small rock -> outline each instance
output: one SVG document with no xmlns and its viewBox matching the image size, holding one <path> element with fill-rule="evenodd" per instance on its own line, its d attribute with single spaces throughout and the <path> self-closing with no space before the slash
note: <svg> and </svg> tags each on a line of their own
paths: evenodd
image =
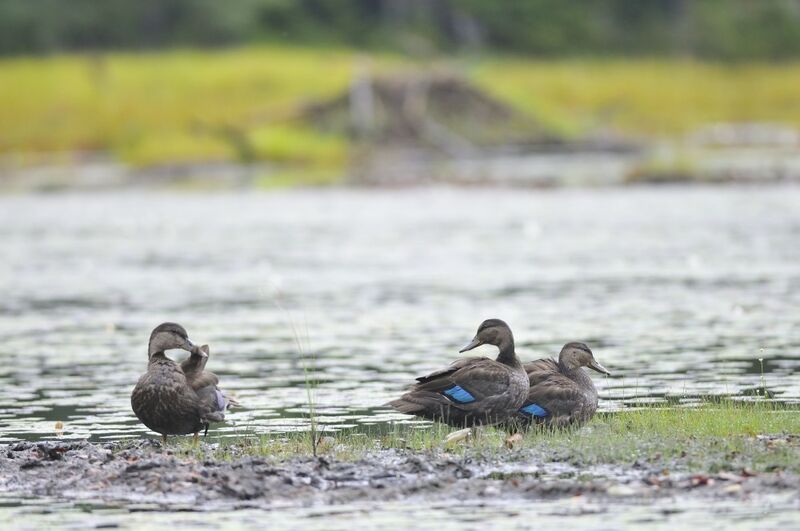
<svg viewBox="0 0 800 531">
<path fill-rule="evenodd" d="M 621 484 L 615 484 L 608 488 L 606 492 L 609 496 L 618 497 L 624 497 L 631 496 L 636 494 L 636 490 L 631 487 L 627 485 Z"/>
<path fill-rule="evenodd" d="M 739 475 L 724 471 L 717 474 L 716 478 L 725 481 L 736 482 L 740 482 L 743 480 L 743 476 L 739 476 Z"/>
<path fill-rule="evenodd" d="M 523 436 L 519 433 L 515 433 L 507 438 L 505 441 L 506 446 L 508 449 L 512 449 L 523 441 Z"/>
<path fill-rule="evenodd" d="M 742 485 L 737 483 L 738 484 L 732 484 L 725 487 L 722 492 L 726 494 L 736 494 L 740 493 L 743 489 Z"/>
<path fill-rule="evenodd" d="M 704 474 L 697 474 L 690 478 L 690 487 L 708 486 L 713 485 L 714 479 Z"/>
<path fill-rule="evenodd" d="M 495 497 L 499 495 L 500 493 L 500 489 L 495 486 L 491 485 L 489 486 L 488 486 L 482 491 L 481 495 L 485 497 Z"/>
</svg>

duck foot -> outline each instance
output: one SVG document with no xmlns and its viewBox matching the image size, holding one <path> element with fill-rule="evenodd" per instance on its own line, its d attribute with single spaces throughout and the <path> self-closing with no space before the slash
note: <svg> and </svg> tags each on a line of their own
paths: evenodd
<svg viewBox="0 0 800 531">
<path fill-rule="evenodd" d="M 162 433 L 161 439 L 162 447 L 166 447 L 167 441 L 167 435 L 163 435 Z"/>
<path fill-rule="evenodd" d="M 451 433 L 446 436 L 445 441 L 445 445 L 450 445 L 467 440 L 471 438 L 475 438 L 477 434 L 477 428 L 466 428 Z"/>
<path fill-rule="evenodd" d="M 199 432 L 195 432 L 193 435 L 193 446 L 197 447 L 199 443 Z"/>
</svg>

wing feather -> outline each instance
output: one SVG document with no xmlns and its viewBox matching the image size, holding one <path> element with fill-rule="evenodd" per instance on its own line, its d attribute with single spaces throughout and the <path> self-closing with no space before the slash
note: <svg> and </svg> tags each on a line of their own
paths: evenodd
<svg viewBox="0 0 800 531">
<path fill-rule="evenodd" d="M 424 392 L 441 393 L 455 386 L 459 386 L 473 396 L 477 402 L 484 398 L 504 393 L 509 386 L 509 371 L 505 365 L 487 358 L 467 358 L 456 362 L 447 369 L 435 372 L 418 381 L 412 388 L 411 392 Z M 469 404 L 457 404 L 458 407 L 469 408 Z"/>
</svg>

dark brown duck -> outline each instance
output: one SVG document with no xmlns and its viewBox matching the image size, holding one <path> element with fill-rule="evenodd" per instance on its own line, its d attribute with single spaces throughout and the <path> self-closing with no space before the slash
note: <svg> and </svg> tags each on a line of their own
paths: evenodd
<svg viewBox="0 0 800 531">
<path fill-rule="evenodd" d="M 457 360 L 445 369 L 417 378 L 417 382 L 401 397 L 388 404 L 400 412 L 446 423 L 456 427 L 470 427 L 501 422 L 522 406 L 528 393 L 529 384 L 527 375 L 515 352 L 513 336 L 507 324 L 500 319 L 488 319 L 481 324 L 474 339 L 459 352 L 466 352 L 486 343 L 499 347 L 499 354 L 495 360 L 483 357 L 473 357 Z"/>
<path fill-rule="evenodd" d="M 595 360 L 592 352 L 586 344 L 578 342 L 566 343 L 560 352 L 558 361 L 551 359 L 541 359 L 524 365 L 529 381 L 530 387 L 524 404 L 518 409 L 513 419 L 518 424 L 525 426 L 534 424 L 552 427 L 580 426 L 590 420 L 596 412 L 598 403 L 598 394 L 591 379 L 583 367 L 587 367 L 603 374 L 611 374 L 608 370 Z"/>
<path fill-rule="evenodd" d="M 204 370 L 208 359 L 208 346 L 198 347 L 192 344 L 184 328 L 176 323 L 163 323 L 154 329 L 150 337 L 148 352 L 148 369 L 140 378 L 131 395 L 132 408 L 137 417 L 150 429 L 162 435 L 162 439 L 165 443 L 167 435 L 197 434 L 203 430 L 207 431 L 210 422 L 223 422 L 227 407 L 232 403 L 217 386 L 218 380 L 216 375 Z M 166 356 L 165 350 L 184 349 L 192 355 L 180 365 Z"/>
</svg>

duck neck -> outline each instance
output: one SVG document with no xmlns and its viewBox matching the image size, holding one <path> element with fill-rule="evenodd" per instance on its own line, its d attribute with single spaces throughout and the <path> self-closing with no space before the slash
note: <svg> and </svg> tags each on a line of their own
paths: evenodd
<svg viewBox="0 0 800 531">
<path fill-rule="evenodd" d="M 521 363 L 516 355 L 514 341 L 512 337 L 504 340 L 498 345 L 499 351 L 496 361 L 514 367 L 521 366 Z"/>
<path fill-rule="evenodd" d="M 148 362 L 150 363 L 159 362 L 167 359 L 166 356 L 165 351 L 161 350 L 161 351 L 150 352 Z"/>
<path fill-rule="evenodd" d="M 569 378 L 574 381 L 583 382 L 587 380 L 591 383 L 591 380 L 586 372 L 587 371 L 582 370 L 582 366 L 574 366 L 567 364 L 563 359 L 559 359 L 558 365 L 559 365 L 560 372 Z"/>
</svg>

